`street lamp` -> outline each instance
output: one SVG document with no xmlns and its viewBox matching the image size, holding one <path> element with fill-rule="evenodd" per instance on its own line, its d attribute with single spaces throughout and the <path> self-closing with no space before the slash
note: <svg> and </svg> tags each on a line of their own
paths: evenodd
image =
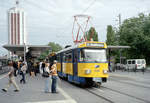
<svg viewBox="0 0 150 103">
<path fill-rule="evenodd" d="M 26 46 L 24 42 L 24 62 L 26 62 Z"/>
</svg>

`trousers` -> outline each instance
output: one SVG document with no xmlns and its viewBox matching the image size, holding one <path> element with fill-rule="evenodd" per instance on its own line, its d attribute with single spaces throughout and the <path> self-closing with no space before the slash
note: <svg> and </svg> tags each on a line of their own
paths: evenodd
<svg viewBox="0 0 150 103">
<path fill-rule="evenodd" d="M 16 90 L 20 90 L 19 89 L 18 85 L 17 85 L 14 77 L 9 77 L 9 81 L 7 86 L 6 86 L 5 90 L 9 90 L 7 89 L 9 88 L 12 83 L 13 85 L 16 89 Z"/>
<path fill-rule="evenodd" d="M 48 76 L 50 77 L 45 78 L 45 90 L 44 88 L 45 92 L 50 92 L 50 88 L 51 80 L 50 78 L 52 77 Z"/>
<path fill-rule="evenodd" d="M 26 83 L 25 77 L 25 73 L 22 72 L 21 74 L 22 76 L 22 80 L 21 78 L 20 83 L 23 83 L 21 82 Z"/>
<path fill-rule="evenodd" d="M 56 93 L 56 89 L 57 81 L 57 76 L 52 76 L 52 80 L 51 91 L 52 93 Z"/>
</svg>

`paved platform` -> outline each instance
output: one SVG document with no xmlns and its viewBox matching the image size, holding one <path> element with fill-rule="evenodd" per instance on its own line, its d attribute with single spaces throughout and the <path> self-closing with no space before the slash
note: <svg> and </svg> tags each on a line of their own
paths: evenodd
<svg viewBox="0 0 150 103">
<path fill-rule="evenodd" d="M 45 93 L 44 90 L 44 78 L 39 74 L 35 77 L 30 77 L 27 73 L 26 77 L 27 83 L 25 84 L 20 84 L 19 82 L 21 78 L 21 76 L 17 76 L 16 79 L 16 81 L 19 87 L 20 87 L 20 91 L 18 92 L 13 92 L 14 88 L 15 87 L 11 86 L 6 93 L 1 90 L 3 88 L 7 85 L 8 81 L 8 78 L 3 78 L 3 77 L 6 74 L 0 75 L 0 103 L 76 103 L 76 101 L 71 98 L 60 86 L 59 88 L 60 81 L 58 78 L 58 87 L 57 89 L 59 93 L 55 94 L 51 93 Z"/>
<path fill-rule="evenodd" d="M 137 73 L 131 72 L 127 72 L 117 71 L 115 72 L 109 73 L 109 77 L 107 83 L 103 83 L 101 87 L 99 88 L 91 87 L 93 88 L 81 88 L 81 87 L 68 82 L 67 81 L 58 79 L 58 94 L 46 93 L 44 93 L 44 78 L 42 78 L 38 73 L 38 76 L 33 78 L 28 75 L 26 75 L 27 79 L 27 83 L 25 84 L 20 84 L 19 81 L 21 79 L 21 75 L 16 78 L 16 81 L 20 88 L 20 92 L 13 92 L 14 88 L 12 85 L 6 93 L 1 90 L 1 89 L 5 87 L 8 81 L 8 78 L 3 78 L 4 74 L 0 76 L 0 103 L 150 103 L 150 97 L 149 99 L 150 91 L 150 77 L 149 72 L 145 72 L 144 74 L 141 72 L 135 72 Z"/>
</svg>

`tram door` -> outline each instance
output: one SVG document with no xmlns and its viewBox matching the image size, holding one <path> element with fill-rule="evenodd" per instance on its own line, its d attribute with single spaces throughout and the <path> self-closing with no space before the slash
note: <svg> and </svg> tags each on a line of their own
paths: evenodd
<svg viewBox="0 0 150 103">
<path fill-rule="evenodd" d="M 78 61 L 78 50 L 76 49 L 74 50 L 73 51 L 73 75 L 76 76 L 77 76 L 78 69 L 78 65 L 77 67 L 78 63 L 77 65 Z"/>
</svg>

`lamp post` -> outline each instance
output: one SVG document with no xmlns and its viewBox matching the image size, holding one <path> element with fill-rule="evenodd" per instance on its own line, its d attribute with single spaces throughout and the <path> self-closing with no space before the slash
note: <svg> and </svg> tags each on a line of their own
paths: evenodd
<svg viewBox="0 0 150 103">
<path fill-rule="evenodd" d="M 26 46 L 24 42 L 24 62 L 26 62 Z"/>
</svg>

